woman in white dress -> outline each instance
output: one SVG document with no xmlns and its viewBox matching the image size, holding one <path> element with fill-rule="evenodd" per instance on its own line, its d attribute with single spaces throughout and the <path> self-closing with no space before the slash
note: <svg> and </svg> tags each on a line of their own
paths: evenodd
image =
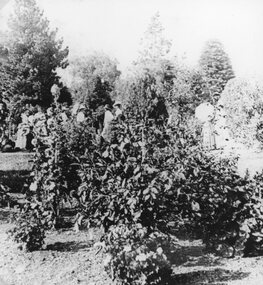
<svg viewBox="0 0 263 285">
<path fill-rule="evenodd" d="M 27 109 L 25 112 L 21 114 L 21 117 L 22 121 L 18 126 L 17 137 L 15 145 L 15 148 L 23 150 L 26 148 L 27 136 L 30 130 L 30 124 L 28 118 L 29 112 Z"/>
<path fill-rule="evenodd" d="M 195 112 L 195 116 L 203 123 L 202 132 L 203 145 L 204 149 L 209 150 L 215 149 L 216 146 L 215 141 L 215 132 L 213 122 L 212 123 L 214 116 L 214 107 L 208 102 L 206 102 L 201 104 L 196 108 Z"/>
<path fill-rule="evenodd" d="M 107 103 L 104 108 L 105 110 L 104 116 L 104 120 L 103 129 L 101 135 L 104 139 L 105 141 L 109 141 L 110 139 L 110 125 L 112 121 L 114 118 L 113 114 L 112 114 L 110 106 Z"/>
</svg>

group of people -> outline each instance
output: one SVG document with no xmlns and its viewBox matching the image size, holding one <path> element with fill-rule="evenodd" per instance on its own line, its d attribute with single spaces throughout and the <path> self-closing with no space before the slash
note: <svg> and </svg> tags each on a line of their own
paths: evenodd
<svg viewBox="0 0 263 285">
<path fill-rule="evenodd" d="M 1 136 L 0 145 L 3 152 L 21 151 L 22 150 L 32 151 L 34 147 L 32 142 L 36 135 L 45 137 L 48 136 L 48 131 L 54 122 L 54 106 L 50 107 L 45 111 L 39 106 L 26 105 L 21 115 L 20 122 L 16 128 L 15 135 L 10 136 L 8 129 L 4 123 L 6 124 L 6 114 L 0 101 L 0 126 Z M 99 136 L 105 140 L 103 141 L 108 141 L 110 134 L 110 126 L 112 121 L 117 120 L 123 120 L 122 102 L 116 101 L 112 108 L 108 103 L 104 107 L 103 117 L 101 120 L 101 127 L 97 129 Z M 86 105 L 77 103 L 71 108 L 70 108 L 64 104 L 61 105 L 59 113 L 60 119 L 60 123 L 67 122 L 69 118 L 74 118 L 79 123 L 83 123 L 86 119 Z M 10 139 L 10 137 L 14 137 L 14 139 Z"/>
<path fill-rule="evenodd" d="M 121 102 L 118 101 L 117 100 L 113 106 L 114 109 L 112 110 L 110 106 L 111 105 L 106 104 L 104 108 L 105 110 L 104 117 L 103 128 L 101 134 L 101 135 L 105 141 L 108 141 L 110 136 L 110 126 L 113 120 L 117 120 L 118 121 L 123 120 L 123 113 L 121 107 Z"/>
</svg>

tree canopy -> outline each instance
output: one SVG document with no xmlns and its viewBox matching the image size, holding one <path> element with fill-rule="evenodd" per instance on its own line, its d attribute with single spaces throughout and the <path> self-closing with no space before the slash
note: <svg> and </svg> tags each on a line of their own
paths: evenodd
<svg viewBox="0 0 263 285">
<path fill-rule="evenodd" d="M 6 61 L 2 64 L 1 77 L 8 78 L 9 88 L 1 84 L 6 98 L 10 101 L 19 101 L 22 97 L 27 99 L 43 106 L 48 106 L 52 103 L 53 98 L 50 90 L 53 84 L 59 84 L 59 78 L 56 72 L 56 68 L 65 68 L 67 65 L 68 48 L 63 48 L 63 39 L 57 39 L 57 30 L 50 30 L 48 20 L 44 17 L 43 13 L 37 5 L 35 0 L 16 0 L 14 12 L 9 21 L 9 25 L 8 38 L 5 44 L 8 52 Z"/>
<path fill-rule="evenodd" d="M 75 100 L 81 102 L 85 102 L 90 108 L 94 110 L 100 106 L 106 104 L 110 104 L 111 102 L 110 94 L 114 88 L 116 80 L 118 79 L 121 73 L 117 67 L 117 61 L 114 59 L 112 59 L 107 55 L 103 53 L 96 53 L 87 56 L 75 58 L 70 62 L 69 71 L 70 75 L 72 79 L 70 83 L 70 88 L 73 94 Z"/>
<path fill-rule="evenodd" d="M 225 51 L 223 46 L 221 42 L 217 40 L 212 40 L 207 42 L 204 48 L 200 58 L 199 63 L 200 69 L 203 74 L 203 77 L 205 85 L 206 92 L 208 92 L 210 96 L 210 100 L 214 103 L 216 103 L 220 96 L 225 86 L 230 79 L 234 78 L 234 73 L 229 57 Z"/>
</svg>

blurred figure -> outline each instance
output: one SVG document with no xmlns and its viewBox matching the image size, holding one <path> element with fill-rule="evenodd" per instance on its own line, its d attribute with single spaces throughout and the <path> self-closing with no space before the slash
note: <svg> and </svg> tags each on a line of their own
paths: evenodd
<svg viewBox="0 0 263 285">
<path fill-rule="evenodd" d="M 5 102 L 2 101 L 2 99 L 0 99 L 0 136 L 2 136 L 3 135 L 6 128 L 6 120 L 8 113 L 7 107 L 5 103 Z"/>
<path fill-rule="evenodd" d="M 114 119 L 119 121 L 120 119 L 121 121 L 123 113 L 121 107 L 122 105 L 120 101 L 116 101 L 113 106 L 114 108 L 114 112 L 115 110 L 114 115 Z"/>
<path fill-rule="evenodd" d="M 198 120 L 202 122 L 203 124 L 202 130 L 203 144 L 204 149 L 209 150 L 215 149 L 216 147 L 214 126 L 212 122 L 214 118 L 215 111 L 213 106 L 208 102 L 204 102 L 206 103 L 202 103 L 196 108 L 195 112 L 195 116 Z"/>
<path fill-rule="evenodd" d="M 25 112 L 21 114 L 21 117 L 22 121 L 18 126 L 17 136 L 15 144 L 15 148 L 18 150 L 22 150 L 26 149 L 27 136 L 30 131 L 30 124 L 28 119 L 29 115 L 29 111 L 27 109 Z"/>
<path fill-rule="evenodd" d="M 112 121 L 114 118 L 113 114 L 112 114 L 110 106 L 107 103 L 104 107 L 105 112 L 104 115 L 104 120 L 103 129 L 101 135 L 104 139 L 105 141 L 109 141 L 110 139 L 110 125 Z"/>
</svg>

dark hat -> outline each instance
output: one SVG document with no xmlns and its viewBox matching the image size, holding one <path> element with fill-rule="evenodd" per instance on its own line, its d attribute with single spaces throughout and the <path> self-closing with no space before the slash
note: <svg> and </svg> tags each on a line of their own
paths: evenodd
<svg viewBox="0 0 263 285">
<path fill-rule="evenodd" d="M 110 110 L 111 109 L 109 104 L 105 104 L 104 108 L 108 110 Z"/>
</svg>

